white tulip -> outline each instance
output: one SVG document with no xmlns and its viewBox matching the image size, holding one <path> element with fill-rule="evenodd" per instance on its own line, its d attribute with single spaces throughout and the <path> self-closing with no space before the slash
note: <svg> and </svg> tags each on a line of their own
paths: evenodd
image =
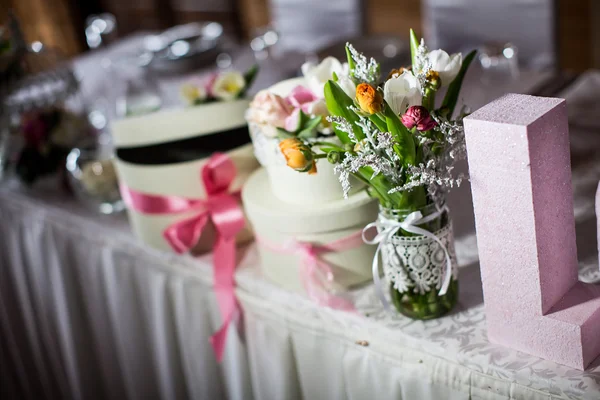
<svg viewBox="0 0 600 400">
<path fill-rule="evenodd" d="M 441 81 L 442 86 L 448 86 L 455 79 L 461 68 L 462 64 L 462 54 L 458 53 L 451 55 L 440 49 L 432 51 L 428 54 L 428 58 L 431 64 L 431 69 L 438 73 Z"/>
<path fill-rule="evenodd" d="M 338 80 L 337 82 L 340 87 L 350 98 L 354 99 L 356 96 L 356 86 L 352 79 L 348 76 L 340 75 L 338 75 Z"/>
<path fill-rule="evenodd" d="M 339 79 L 338 83 L 346 93 L 352 88 L 351 98 L 355 98 L 354 89 L 355 91 L 354 84 L 349 78 L 349 68 L 347 63 L 342 64 L 340 61 L 333 57 L 327 57 L 317 65 L 308 61 L 302 65 L 302 72 L 306 80 L 308 88 L 318 97 L 323 98 L 324 96 L 324 87 L 327 81 L 333 79 L 333 72 L 337 75 Z"/>
<path fill-rule="evenodd" d="M 220 100 L 229 101 L 235 99 L 243 89 L 245 85 L 245 81 L 241 73 L 234 71 L 229 71 L 218 75 L 213 84 L 211 91 L 213 96 Z"/>
<path fill-rule="evenodd" d="M 408 107 L 422 104 L 421 88 L 417 79 L 411 72 L 406 71 L 399 75 L 391 78 L 385 82 L 384 89 L 384 99 L 395 113 L 395 114 L 399 115 L 404 113 Z"/>
</svg>

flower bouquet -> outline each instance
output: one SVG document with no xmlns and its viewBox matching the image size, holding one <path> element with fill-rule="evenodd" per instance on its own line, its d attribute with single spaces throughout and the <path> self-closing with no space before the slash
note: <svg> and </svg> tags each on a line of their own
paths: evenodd
<svg viewBox="0 0 600 400">
<path fill-rule="evenodd" d="M 354 82 L 350 77 L 349 65 L 331 57 L 327 57 L 318 64 L 307 62 L 302 67 L 303 77 L 283 81 L 257 94 L 250 105 L 246 115 L 258 160 L 267 170 L 275 196 L 283 201 L 294 204 L 321 204 L 343 198 L 342 191 L 333 172 L 333 166 L 326 161 L 323 154 L 314 156 L 303 143 L 313 146 L 342 145 L 334 133 L 333 126 L 328 120 L 330 116 L 324 96 L 324 87 L 333 74 L 338 77 L 337 84 L 349 96 L 353 96 L 356 89 Z M 297 174 L 287 168 L 286 164 L 299 171 L 308 172 L 311 178 Z M 359 187 L 360 183 L 356 181 L 353 186 Z"/>
<path fill-rule="evenodd" d="M 392 301 L 400 312 L 413 318 L 426 319 L 443 315 L 455 305 L 458 291 L 451 221 L 445 201 L 447 190 L 461 183 L 465 176 L 453 174 L 454 163 L 465 156 L 465 150 L 462 120 L 466 113 L 464 109 L 455 110 L 463 79 L 476 52 L 472 52 L 463 59 L 461 54 L 450 55 L 442 50 L 428 51 L 423 40 L 419 41 L 411 29 L 410 42 L 412 65 L 391 71 L 385 80 L 381 81 L 379 64 L 359 53 L 350 44 L 346 45 L 350 79 L 357 90 L 350 95 L 346 89 L 350 84 L 334 72 L 323 88 L 323 94 L 330 116 L 328 120 L 340 144 L 313 142 L 300 133 L 281 142 L 280 147 L 287 159 L 288 166 L 300 172 L 314 173 L 314 160 L 325 158 L 333 165 L 345 194 L 351 189 L 353 177 L 367 186 L 368 193 L 379 201 L 380 211 L 377 221 L 367 226 L 362 234 L 368 243 L 378 244 L 378 251 L 373 263 L 374 280 L 382 302 L 388 302 L 381 292 L 378 253 L 382 255 L 384 274 L 389 282 Z M 441 102 L 436 102 L 436 97 L 441 88 L 447 89 Z M 366 238 L 371 227 L 377 228 L 377 235 L 371 239 Z"/>
<path fill-rule="evenodd" d="M 56 172 L 63 167 L 67 154 L 80 138 L 90 133 L 90 128 L 85 118 L 61 107 L 55 107 L 47 110 L 30 112 L 22 116 L 19 133 L 22 138 L 23 146 L 18 155 L 14 167 L 18 177 L 27 184 L 31 184 L 41 177 Z"/>
<path fill-rule="evenodd" d="M 196 105 L 219 101 L 230 101 L 243 98 L 254 81 L 258 72 L 258 65 L 255 65 L 243 74 L 237 70 L 233 70 L 222 72 L 212 74 L 206 81 L 192 80 L 182 85 L 181 90 L 181 94 L 186 103 L 190 105 Z"/>
</svg>

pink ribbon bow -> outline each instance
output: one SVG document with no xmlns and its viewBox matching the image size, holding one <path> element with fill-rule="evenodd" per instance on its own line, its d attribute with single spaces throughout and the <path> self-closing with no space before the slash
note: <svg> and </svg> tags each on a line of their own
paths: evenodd
<svg viewBox="0 0 600 400">
<path fill-rule="evenodd" d="M 348 311 L 355 311 L 355 308 L 351 301 L 332 294 L 327 291 L 326 287 L 328 283 L 332 283 L 334 279 L 334 275 L 330 265 L 326 262 L 322 260 L 319 256 L 325 253 L 342 251 L 357 247 L 363 244 L 360 231 L 349 236 L 324 245 L 318 245 L 306 242 L 300 242 L 295 240 L 291 240 L 281 245 L 275 244 L 257 236 L 256 239 L 257 243 L 271 251 L 283 254 L 295 254 L 300 256 L 302 260 L 301 277 L 303 285 L 309 297 L 318 304 L 324 306 L 336 309 Z"/>
<path fill-rule="evenodd" d="M 215 152 L 202 168 L 201 176 L 208 198 L 200 200 L 174 196 L 163 196 L 146 194 L 121 186 L 122 197 L 128 206 L 136 211 L 148 214 L 171 214 L 199 210 L 198 214 L 168 226 L 162 234 L 176 252 L 181 253 L 189 251 L 199 240 L 203 230 L 209 220 L 215 225 L 217 237 L 213 247 L 213 267 L 216 296 L 223 321 L 221 328 L 212 336 L 210 340 L 218 361 L 222 360 L 228 327 L 239 311 L 239 305 L 236 299 L 234 290 L 235 286 L 234 275 L 236 264 L 235 236 L 245 227 L 245 218 L 238 200 L 238 194 L 229 194 L 229 188 L 236 175 L 235 165 L 227 155 Z"/>
</svg>

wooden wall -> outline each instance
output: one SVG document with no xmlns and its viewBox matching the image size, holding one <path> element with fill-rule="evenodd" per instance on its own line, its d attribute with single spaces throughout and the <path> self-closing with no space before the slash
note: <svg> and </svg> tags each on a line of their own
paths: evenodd
<svg viewBox="0 0 600 400">
<path fill-rule="evenodd" d="M 16 16 L 19 20 L 26 40 L 30 42 L 39 40 L 50 46 L 58 48 L 67 56 L 71 56 L 76 54 L 83 50 L 82 42 L 77 36 L 75 19 L 76 19 L 69 0 L 0 0 L 0 24 L 4 23 L 7 19 L 9 10 L 12 9 Z"/>
<path fill-rule="evenodd" d="M 559 68 L 576 71 L 582 71 L 592 67 L 600 68 L 600 1 L 596 0 L 557 0 L 557 43 L 559 58 Z"/>
<path fill-rule="evenodd" d="M 269 23 L 268 0 L 224 0 L 220 3 L 211 0 L 213 4 L 228 4 L 217 11 L 202 12 L 176 9 L 175 4 L 180 4 L 182 0 L 91 0 L 102 9 L 116 14 L 121 35 L 142 29 L 162 29 L 176 23 L 205 20 L 216 20 L 222 23 L 226 29 L 242 38 L 249 38 L 255 29 Z M 83 0 L 0 0 L 0 24 L 5 18 L 8 8 L 13 8 L 21 21 L 28 41 L 42 40 L 50 45 L 59 46 L 67 55 L 73 55 L 84 49 L 81 8 L 90 1 Z M 556 21 L 559 68 L 580 71 L 593 67 L 600 68 L 600 0 L 554 0 L 558 10 Z M 367 33 L 376 34 L 391 33 L 406 37 L 410 26 L 422 35 L 421 16 L 421 0 L 364 0 L 364 28 Z M 188 0 L 189 4 L 202 4 L 202 0 Z"/>
<path fill-rule="evenodd" d="M 421 0 L 366 0 L 365 11 L 366 32 L 374 34 L 396 34 L 403 37 L 408 37 L 408 33 L 410 28 L 414 29 L 418 35 L 422 35 L 421 22 Z"/>
</svg>

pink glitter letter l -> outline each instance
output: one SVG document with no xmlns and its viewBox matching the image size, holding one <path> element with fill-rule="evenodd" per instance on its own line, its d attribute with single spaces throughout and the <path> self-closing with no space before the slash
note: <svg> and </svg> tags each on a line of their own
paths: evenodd
<svg viewBox="0 0 600 400">
<path fill-rule="evenodd" d="M 588 285 L 578 282 L 566 101 L 561 99 L 509 94 L 487 105 L 464 120 L 476 223 L 477 236 L 489 339 L 493 342 L 579 369 L 585 369 L 600 353 L 600 286 Z"/>
</svg>

